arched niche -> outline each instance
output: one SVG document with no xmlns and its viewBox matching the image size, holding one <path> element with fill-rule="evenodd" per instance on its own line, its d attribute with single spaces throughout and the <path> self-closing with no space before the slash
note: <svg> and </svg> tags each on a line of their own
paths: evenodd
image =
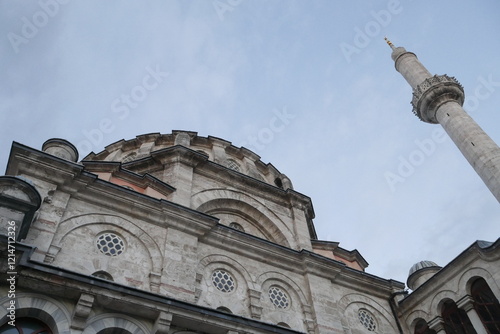
<svg viewBox="0 0 500 334">
<path fill-rule="evenodd" d="M 252 227 L 258 232 L 256 236 L 262 237 L 272 242 L 291 248 L 296 248 L 296 243 L 292 232 L 288 226 L 281 220 L 279 216 L 265 205 L 256 199 L 248 195 L 238 191 L 223 189 L 212 189 L 210 190 L 205 190 L 196 194 L 192 198 L 192 204 L 196 210 L 214 216 L 226 214 L 231 214 L 244 219 L 248 226 L 243 226 L 246 232 L 252 234 L 251 229 L 246 227 Z"/>
</svg>

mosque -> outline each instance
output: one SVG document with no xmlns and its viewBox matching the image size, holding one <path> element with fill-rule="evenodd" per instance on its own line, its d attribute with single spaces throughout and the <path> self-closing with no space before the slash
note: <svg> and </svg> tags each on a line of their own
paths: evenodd
<svg viewBox="0 0 500 334">
<path fill-rule="evenodd" d="M 202 137 L 191 131 L 173 131 L 169 134 L 150 133 L 113 143 L 97 154 L 92 153 L 80 160 L 76 147 L 64 139 L 50 138 L 38 149 L 13 142 L 5 175 L 0 180 L 0 333 L 167 334 L 206 333 L 210 334 L 265 333 L 413 334 L 500 333 L 500 241 L 476 241 L 444 267 L 426 260 L 413 264 L 406 283 L 373 275 L 366 271 L 368 263 L 358 251 L 343 249 L 337 242 L 319 240 L 313 224 L 314 211 L 311 199 L 294 188 L 290 179 L 272 164 L 262 162 L 254 152 L 217 137 Z M 442 125 L 496 198 L 500 201 L 500 149 L 463 110 L 464 91 L 456 79 L 445 75 L 431 75 L 413 54 L 389 42 L 396 68 L 413 88 L 413 111 L 422 121 Z"/>
</svg>

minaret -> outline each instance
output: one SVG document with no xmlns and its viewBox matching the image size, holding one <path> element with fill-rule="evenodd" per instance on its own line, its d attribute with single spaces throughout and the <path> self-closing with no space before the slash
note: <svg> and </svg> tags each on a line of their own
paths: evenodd
<svg viewBox="0 0 500 334">
<path fill-rule="evenodd" d="M 414 53 L 406 51 L 403 47 L 396 47 L 386 38 L 387 42 L 392 49 L 392 58 L 395 63 L 396 70 L 400 72 L 413 89 L 413 98 L 411 102 L 414 114 L 425 122 L 435 124 L 439 123 L 444 129 L 490 190 L 500 203 L 500 148 L 465 111 L 462 107 L 464 100 L 464 89 L 455 78 L 444 75 L 432 75 L 420 62 Z"/>
</svg>

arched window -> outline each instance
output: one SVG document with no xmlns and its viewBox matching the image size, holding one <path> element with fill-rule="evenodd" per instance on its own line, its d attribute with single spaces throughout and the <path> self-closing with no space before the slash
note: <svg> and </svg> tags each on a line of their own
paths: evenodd
<svg viewBox="0 0 500 334">
<path fill-rule="evenodd" d="M 287 328 L 291 328 L 288 324 L 283 322 L 280 322 L 276 325 Z"/>
<path fill-rule="evenodd" d="M 232 311 L 230 309 L 226 307 L 221 306 L 216 309 L 218 310 L 225 313 L 232 314 Z"/>
<path fill-rule="evenodd" d="M 443 304 L 442 309 L 442 316 L 444 323 L 444 327 L 447 334 L 458 334 L 456 333 L 465 334 L 477 334 L 466 313 L 463 309 L 458 308 L 455 302 L 448 300 Z"/>
<path fill-rule="evenodd" d="M 108 273 L 105 271 L 97 271 L 92 274 L 92 276 L 100 278 L 111 281 L 114 281 L 112 276 Z"/>
<path fill-rule="evenodd" d="M 281 179 L 279 178 L 275 178 L 275 182 L 274 180 L 276 186 L 279 188 L 283 189 L 283 184 Z"/>
<path fill-rule="evenodd" d="M 45 324 L 37 319 L 31 318 L 17 318 L 15 321 L 15 327 L 7 323 L 0 327 L 0 334 L 51 334 L 53 333 L 49 327 Z"/>
<path fill-rule="evenodd" d="M 471 294 L 474 301 L 474 307 L 478 314 L 484 326 L 488 331 L 490 333 L 500 333 L 500 305 L 498 299 L 494 295 L 492 291 L 489 287 L 487 283 L 483 278 L 479 278 L 472 283 L 471 290 Z"/>
<path fill-rule="evenodd" d="M 419 319 L 415 327 L 414 334 L 435 334 L 437 333 L 433 330 L 429 329 L 428 325 L 426 321 L 422 319 Z"/>
<path fill-rule="evenodd" d="M 120 328 L 112 327 L 101 330 L 96 334 L 131 334 L 131 332 L 127 330 Z"/>
<path fill-rule="evenodd" d="M 244 232 L 244 228 L 239 224 L 235 222 L 231 222 L 229 225 L 229 227 L 230 227 L 237 230 Z"/>
</svg>

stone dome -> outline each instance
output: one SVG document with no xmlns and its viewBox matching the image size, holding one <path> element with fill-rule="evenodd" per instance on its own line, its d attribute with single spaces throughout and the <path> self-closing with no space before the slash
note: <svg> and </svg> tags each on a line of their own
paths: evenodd
<svg viewBox="0 0 500 334">
<path fill-rule="evenodd" d="M 439 266 L 435 263 L 435 262 L 427 260 L 424 260 L 416 263 L 410 268 L 408 276 L 410 276 L 414 273 L 422 269 L 436 267 L 442 268 Z"/>
<path fill-rule="evenodd" d="M 173 130 L 171 134 L 150 133 L 137 136 L 133 139 L 127 140 L 120 140 L 105 147 L 102 152 L 89 154 L 82 160 L 89 161 L 107 161 L 124 163 L 127 169 L 131 169 L 134 163 L 142 159 L 154 156 L 158 159 L 158 154 L 173 149 L 177 146 L 182 146 L 212 162 L 238 173 L 285 190 L 289 189 L 294 190 L 291 180 L 277 169 L 270 163 L 265 163 L 260 160 L 260 156 L 244 147 L 236 147 L 230 142 L 223 139 L 211 136 L 206 137 L 198 136 L 197 132 L 178 130 Z"/>
<path fill-rule="evenodd" d="M 410 268 L 408 277 L 407 281 L 407 285 L 410 289 L 415 290 L 441 269 L 441 267 L 434 262 L 429 260 L 425 260 L 416 263 Z"/>
</svg>

